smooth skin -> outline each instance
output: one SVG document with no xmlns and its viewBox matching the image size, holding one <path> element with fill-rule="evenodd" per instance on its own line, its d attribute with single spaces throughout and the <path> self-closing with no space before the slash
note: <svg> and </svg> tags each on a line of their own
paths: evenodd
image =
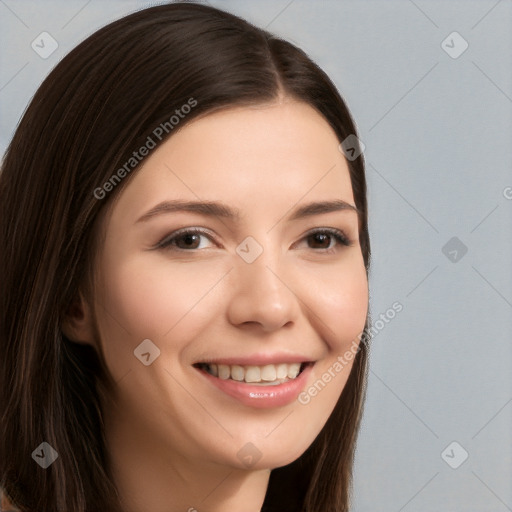
<svg viewBox="0 0 512 512">
<path fill-rule="evenodd" d="M 246 357 L 258 354 L 298 354 L 315 363 L 305 389 L 315 383 L 350 347 L 364 329 L 368 303 L 368 284 L 358 236 L 358 212 L 347 209 L 289 220 L 295 209 L 310 202 L 340 200 L 355 205 L 347 164 L 334 131 L 318 112 L 307 104 L 285 97 L 267 105 L 231 108 L 203 116 L 182 127 L 146 157 L 142 167 L 119 196 L 102 224 L 106 239 L 97 257 L 95 303 L 89 304 L 83 299 L 62 328 L 71 340 L 91 344 L 103 352 L 108 368 L 117 383 L 116 394 L 105 407 L 107 443 L 117 484 L 126 512 L 192 512 L 259 511 L 263 502 L 271 469 L 288 464 L 299 457 L 319 434 L 338 400 L 352 367 L 352 361 L 304 406 L 298 400 L 281 407 L 255 408 L 245 405 L 210 384 L 192 364 L 208 358 Z M 175 200 L 219 201 L 241 213 L 237 219 L 192 212 L 161 212 L 143 220 L 138 220 L 160 202 Z M 134 356 L 134 349 L 147 338 L 159 348 L 161 355 L 146 367 Z M 245 262 L 235 249 L 249 235 L 263 248 L 263 253 L 252 263 Z M 168 247 L 154 247 L 181 228 L 202 228 L 207 234 L 177 237 Z M 318 228 L 342 229 L 352 244 L 347 247 L 330 235 L 310 236 Z M 250 468 L 238 453 L 251 442 L 261 456 Z"/>
</svg>

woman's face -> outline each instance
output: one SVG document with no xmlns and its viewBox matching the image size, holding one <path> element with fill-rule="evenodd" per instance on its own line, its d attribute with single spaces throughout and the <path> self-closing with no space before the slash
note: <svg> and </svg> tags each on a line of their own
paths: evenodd
<svg viewBox="0 0 512 512">
<path fill-rule="evenodd" d="M 171 460 L 193 460 L 242 468 L 273 468 L 287 464 L 300 456 L 318 435 L 337 402 L 353 363 L 344 353 L 353 351 L 366 320 L 368 299 L 366 274 L 358 238 L 358 215 L 352 208 L 332 207 L 333 203 L 355 205 L 347 164 L 338 148 L 339 142 L 325 119 L 305 103 L 288 100 L 270 106 L 235 108 L 211 114 L 186 125 L 144 159 L 142 168 L 119 196 L 103 225 L 106 235 L 98 260 L 98 287 L 94 306 L 101 350 L 116 384 L 115 407 L 107 411 L 109 425 L 115 425 L 127 441 L 137 439 L 146 456 L 167 454 Z M 350 246 L 335 238 L 338 231 L 348 238 Z"/>
</svg>

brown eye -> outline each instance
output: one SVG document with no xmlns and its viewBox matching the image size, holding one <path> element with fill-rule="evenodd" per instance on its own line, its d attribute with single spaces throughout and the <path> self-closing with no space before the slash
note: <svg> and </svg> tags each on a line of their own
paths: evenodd
<svg viewBox="0 0 512 512">
<path fill-rule="evenodd" d="M 332 229 L 321 229 L 314 232 L 310 233 L 306 237 L 311 244 L 310 247 L 314 249 L 327 250 L 333 249 L 333 246 L 331 246 L 331 242 L 337 243 L 341 245 L 348 246 L 352 245 L 350 241 L 346 235 L 340 230 Z"/>
<path fill-rule="evenodd" d="M 197 249 L 200 242 L 200 235 L 191 233 L 187 233 L 179 236 L 175 238 L 176 244 L 179 248 L 190 249 Z M 184 246 L 180 247 L 180 241 L 182 241 Z"/>
<path fill-rule="evenodd" d="M 328 249 L 332 238 L 331 235 L 323 233 L 316 233 L 308 236 L 309 239 L 311 243 L 312 241 L 313 247 L 311 248 L 322 249 Z"/>
<path fill-rule="evenodd" d="M 155 247 L 158 248 L 163 248 L 171 250 L 200 250 L 201 240 L 203 238 L 212 240 L 210 236 L 203 231 L 198 229 L 189 229 L 176 232 L 165 238 Z"/>
</svg>

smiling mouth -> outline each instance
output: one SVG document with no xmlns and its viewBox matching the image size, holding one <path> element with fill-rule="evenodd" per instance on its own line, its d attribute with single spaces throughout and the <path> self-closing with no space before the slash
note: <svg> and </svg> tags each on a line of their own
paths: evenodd
<svg viewBox="0 0 512 512">
<path fill-rule="evenodd" d="M 234 365 L 201 363 L 193 364 L 196 368 L 222 380 L 231 380 L 254 385 L 267 386 L 276 386 L 294 380 L 303 372 L 305 368 L 313 364 L 312 362 L 304 362 L 302 363 L 291 363 L 269 364 L 261 366 L 249 365 Z"/>
</svg>

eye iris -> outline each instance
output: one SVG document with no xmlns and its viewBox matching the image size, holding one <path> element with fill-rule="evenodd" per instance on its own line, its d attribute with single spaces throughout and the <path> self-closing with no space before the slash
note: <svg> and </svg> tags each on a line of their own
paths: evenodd
<svg viewBox="0 0 512 512">
<path fill-rule="evenodd" d="M 195 247 L 192 247 L 192 248 L 196 248 L 198 244 L 193 242 L 199 242 L 199 234 L 189 233 L 181 236 L 180 239 L 186 243 L 184 244 L 187 248 L 191 248 L 191 245 L 191 244 Z"/>
<path fill-rule="evenodd" d="M 310 236 L 315 240 L 314 243 L 318 242 L 325 245 L 325 242 L 327 242 L 327 247 L 320 247 L 323 248 L 327 248 L 329 245 L 330 239 L 330 235 L 322 233 L 315 233 Z"/>
</svg>

